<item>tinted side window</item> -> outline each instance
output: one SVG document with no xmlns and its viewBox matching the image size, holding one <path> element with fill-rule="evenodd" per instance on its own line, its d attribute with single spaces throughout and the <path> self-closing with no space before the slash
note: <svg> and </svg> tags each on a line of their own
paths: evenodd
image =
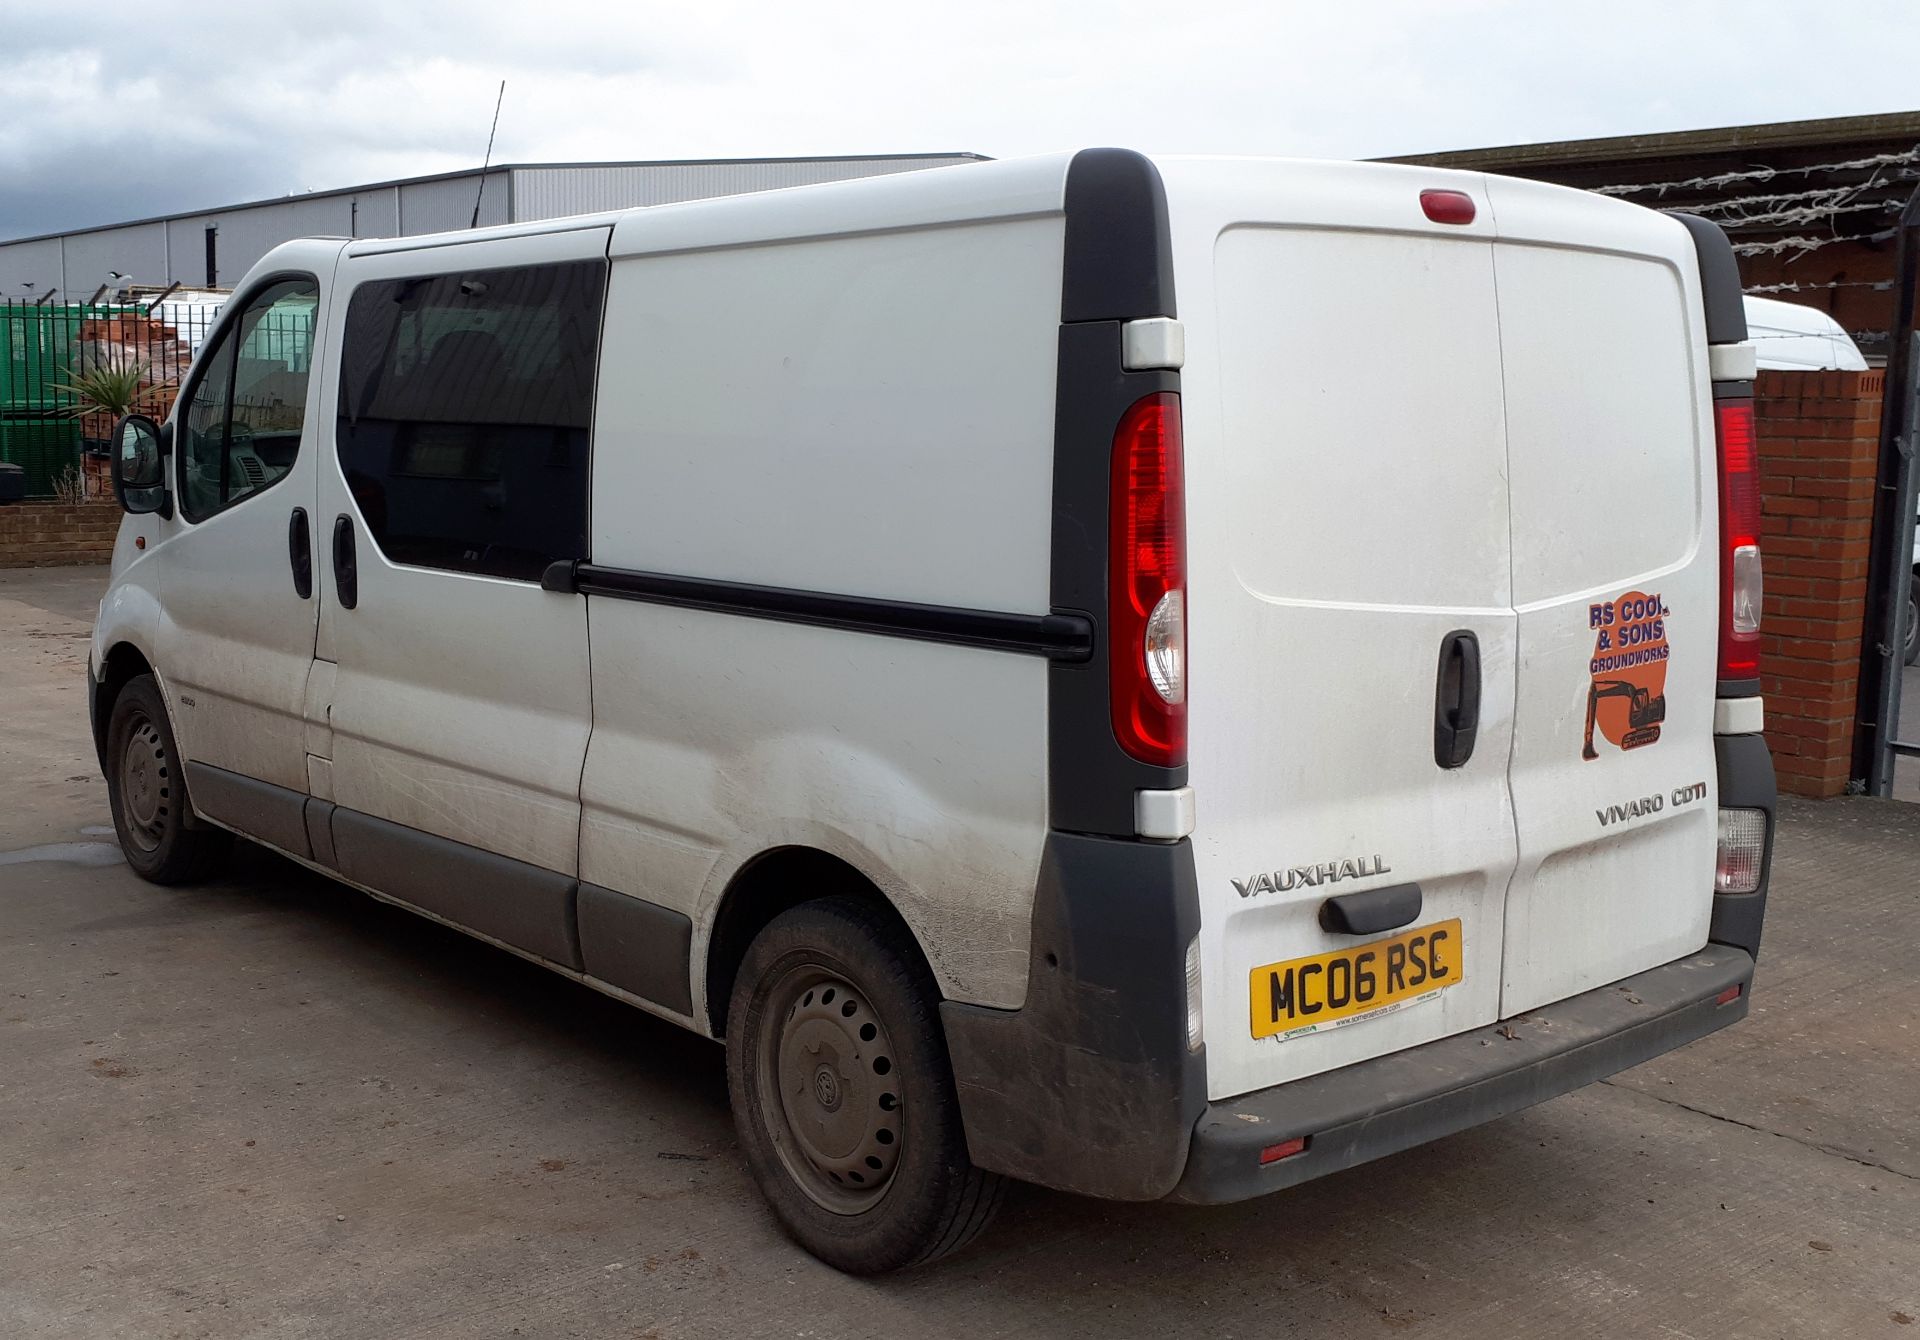
<svg viewBox="0 0 1920 1340">
<path fill-rule="evenodd" d="M 345 478 L 382 553 L 397 563 L 534 581 L 552 559 L 585 557 L 592 390 L 606 275 L 605 262 L 584 261 L 363 284 L 354 291 L 346 319 L 337 442 Z"/>
<path fill-rule="evenodd" d="M 216 346 L 202 354 L 192 395 L 180 420 L 182 434 L 180 489 L 183 510 L 191 520 L 202 520 L 273 484 L 290 471 L 297 457 L 303 429 L 318 292 L 312 279 L 290 279 L 274 283 L 250 299 L 238 320 L 221 334 Z"/>
</svg>

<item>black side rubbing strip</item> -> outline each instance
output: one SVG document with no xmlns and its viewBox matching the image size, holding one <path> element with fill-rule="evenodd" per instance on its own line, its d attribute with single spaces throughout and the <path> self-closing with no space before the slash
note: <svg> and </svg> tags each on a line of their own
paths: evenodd
<svg viewBox="0 0 1920 1340">
<path fill-rule="evenodd" d="M 304 819 L 313 860 L 329 869 L 338 869 L 338 862 L 332 841 L 331 820 L 336 807 L 332 802 L 314 798 L 308 798 L 304 812 Z"/>
<path fill-rule="evenodd" d="M 305 794 L 208 764 L 190 760 L 184 766 L 192 811 L 303 859 L 313 859 L 304 813 L 309 798 Z"/>
<path fill-rule="evenodd" d="M 1736 258 L 1726 234 L 1716 223 L 1688 214 L 1673 211 L 1671 216 L 1687 228 L 1692 237 L 1703 290 L 1707 339 L 1710 344 L 1743 342 L 1747 336 L 1742 287 Z"/>
<path fill-rule="evenodd" d="M 578 937 L 586 974 L 686 1016 L 691 1014 L 691 920 L 681 912 L 590 883 L 579 885 L 577 908 Z"/>
<path fill-rule="evenodd" d="M 574 589 L 586 594 L 867 633 L 1038 655 L 1060 661 L 1084 661 L 1091 656 L 1093 641 L 1092 621 L 1080 615 L 1030 615 L 941 606 L 643 572 L 583 563 L 574 567 Z"/>
<path fill-rule="evenodd" d="M 352 810 L 337 808 L 331 814 L 332 838 L 339 870 L 348 880 L 574 971 L 582 968 L 576 931 L 575 898 L 577 883 L 573 877 Z"/>
</svg>

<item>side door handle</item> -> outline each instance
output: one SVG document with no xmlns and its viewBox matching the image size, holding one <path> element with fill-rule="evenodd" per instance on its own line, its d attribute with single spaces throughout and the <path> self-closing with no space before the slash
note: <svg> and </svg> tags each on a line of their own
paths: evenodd
<svg viewBox="0 0 1920 1340">
<path fill-rule="evenodd" d="M 289 555 L 295 589 L 302 601 L 312 596 L 312 551 L 310 526 L 307 511 L 297 506 L 291 513 L 288 533 Z"/>
<path fill-rule="evenodd" d="M 1434 756 L 1437 765 L 1444 769 L 1460 768 L 1469 760 L 1474 749 L 1479 721 L 1482 684 L 1480 651 L 1476 635 L 1469 630 L 1457 630 L 1446 635 L 1440 650 L 1437 678 L 1434 735 Z"/>
<path fill-rule="evenodd" d="M 332 538 L 334 578 L 337 598 L 343 608 L 351 610 L 357 606 L 357 568 L 355 530 L 350 517 L 341 513 L 336 519 Z"/>
</svg>

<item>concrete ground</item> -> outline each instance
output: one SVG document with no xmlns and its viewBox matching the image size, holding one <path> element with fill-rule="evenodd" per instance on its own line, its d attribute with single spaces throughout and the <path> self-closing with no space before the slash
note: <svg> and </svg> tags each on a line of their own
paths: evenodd
<svg viewBox="0 0 1920 1340">
<path fill-rule="evenodd" d="M 734 1145 L 718 1049 L 479 943 L 380 905 L 255 851 L 217 886 L 172 893 L 144 885 L 100 845 L 108 814 L 83 724 L 85 631 L 102 572 L 0 573 L 0 853 L 0 947 L 0 1334 L 8 1337 L 959 1336 L 1920 1336 L 1920 1006 L 1913 946 L 1920 901 L 1920 808 L 1863 800 L 1784 806 L 1766 951 L 1749 1021 L 1623 1076 L 1486 1127 L 1262 1201 L 1223 1209 L 1108 1205 L 1023 1187 L 981 1243 L 940 1267 L 874 1283 L 843 1278 L 789 1247 L 760 1206 Z"/>
</svg>

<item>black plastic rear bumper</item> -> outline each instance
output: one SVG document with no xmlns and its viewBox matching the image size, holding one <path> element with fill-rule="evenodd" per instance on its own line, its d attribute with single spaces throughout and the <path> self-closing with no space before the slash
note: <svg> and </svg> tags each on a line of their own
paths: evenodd
<svg viewBox="0 0 1920 1340">
<path fill-rule="evenodd" d="M 1604 1078 L 1733 1023 L 1745 1016 L 1755 960 L 1741 948 L 1711 943 L 1696 954 L 1510 1020 L 1206 1107 L 1194 1134 L 1184 1173 L 1168 1199 L 1197 1203 L 1225 1203 L 1263 1195 L 1472 1127 Z M 1308 1140 L 1303 1152 L 1262 1165 L 1261 1151 L 1297 1137 Z M 1733 987 L 1742 988 L 1733 1000 L 1719 1004 L 1718 997 Z"/>
</svg>

